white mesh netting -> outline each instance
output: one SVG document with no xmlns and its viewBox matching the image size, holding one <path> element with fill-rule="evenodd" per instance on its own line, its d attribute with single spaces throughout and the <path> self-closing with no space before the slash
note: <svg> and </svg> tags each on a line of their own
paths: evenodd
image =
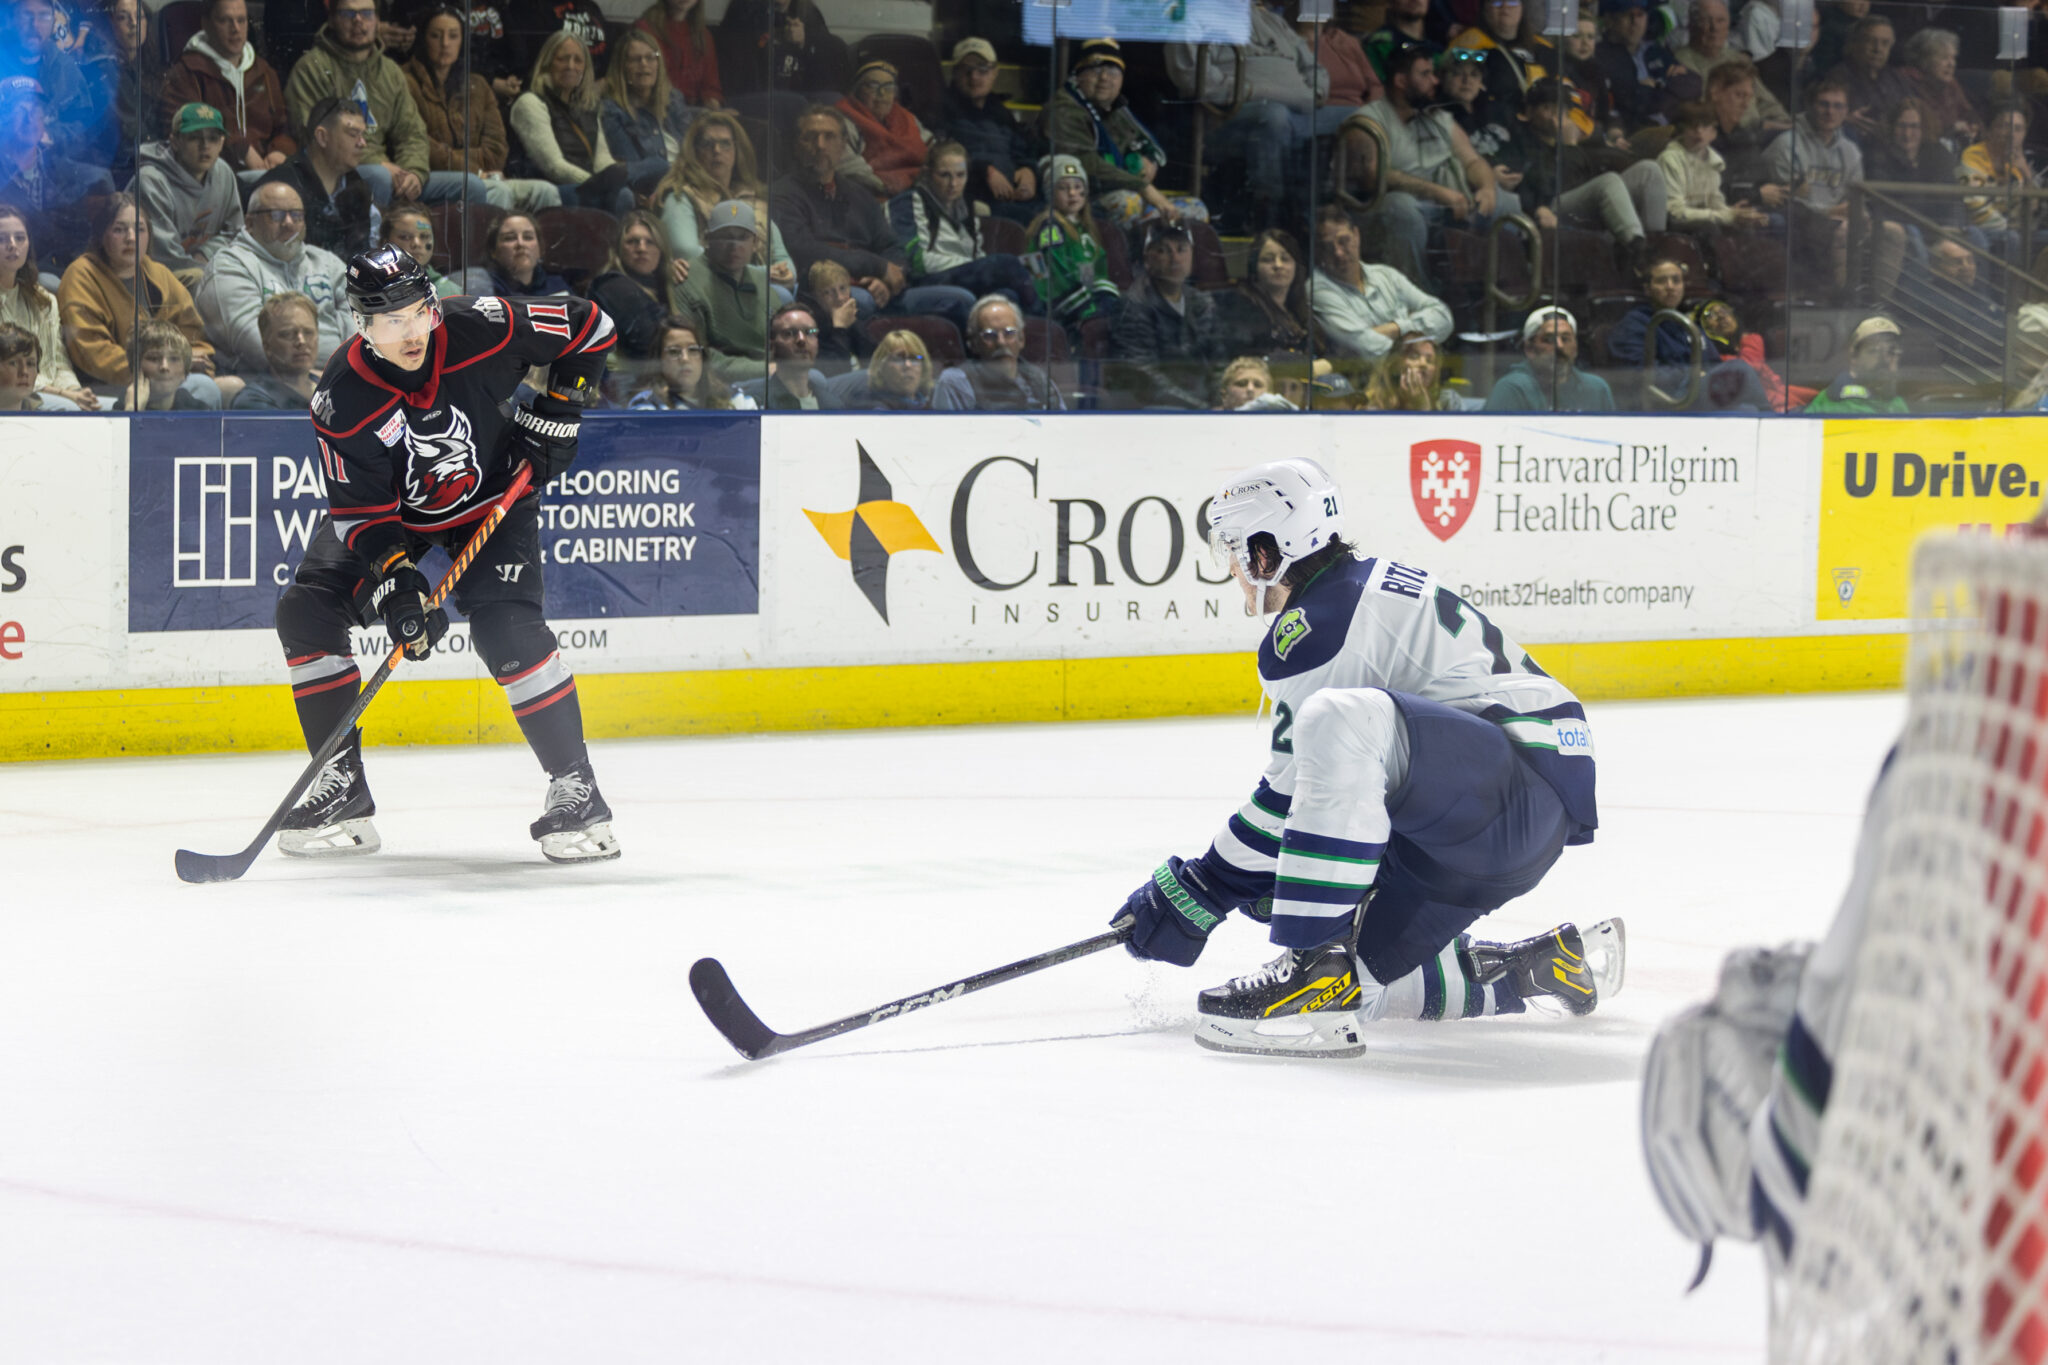
<svg viewBox="0 0 2048 1365">
<path fill-rule="evenodd" d="M 1868 913 L 1794 1257 L 1773 1298 L 1772 1360 L 1779 1365 L 2040 1365 L 2048 1360 L 2048 1219 L 2044 1214 L 2044 1068 L 2048 1068 L 2048 944 L 2048 546 L 1965 536 L 1924 541 L 1915 557 L 1909 718 L 1895 763 L 1889 830 L 1876 856 Z"/>
</svg>

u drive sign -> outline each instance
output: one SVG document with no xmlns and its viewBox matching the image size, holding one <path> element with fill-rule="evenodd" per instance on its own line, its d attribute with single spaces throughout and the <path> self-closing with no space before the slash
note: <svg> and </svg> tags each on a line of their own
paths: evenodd
<svg viewBox="0 0 2048 1365">
<path fill-rule="evenodd" d="M 574 620 L 757 613 L 759 549 L 759 424 L 735 415 L 593 415 L 585 425 L 579 463 L 547 489 L 539 512 L 549 615 Z M 129 630 L 133 632 L 271 628 L 277 600 L 290 583 L 326 508 L 326 489 L 311 424 L 304 416 L 235 415 L 222 417 L 185 416 L 138 421 L 130 457 Z M 431 579 L 447 571 L 447 555 L 435 550 L 421 567 Z"/>
</svg>

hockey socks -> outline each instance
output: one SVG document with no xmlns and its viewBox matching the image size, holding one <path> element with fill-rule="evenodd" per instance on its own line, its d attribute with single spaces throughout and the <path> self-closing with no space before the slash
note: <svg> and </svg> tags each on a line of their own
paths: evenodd
<svg viewBox="0 0 2048 1365">
<path fill-rule="evenodd" d="M 531 749 L 551 777 L 557 777 L 588 764 L 588 759 L 574 677 L 557 652 L 550 651 L 544 660 L 530 666 L 514 665 L 497 678 Z"/>
<path fill-rule="evenodd" d="M 353 657 L 345 653 L 311 652 L 287 658 L 295 706 L 309 752 L 316 752 L 334 731 L 357 698 L 360 688 L 360 674 Z"/>
<path fill-rule="evenodd" d="M 1446 1019 L 1474 1018 L 1523 1013 L 1526 1006 L 1510 980 L 1504 979 L 1486 985 L 1473 978 L 1464 948 L 1470 936 L 1462 935 L 1423 965 L 1387 986 L 1379 1019 L 1438 1021 Z"/>
</svg>

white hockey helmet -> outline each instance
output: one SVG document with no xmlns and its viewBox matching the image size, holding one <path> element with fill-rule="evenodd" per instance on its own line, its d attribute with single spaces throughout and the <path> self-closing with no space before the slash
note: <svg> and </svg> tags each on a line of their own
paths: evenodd
<svg viewBox="0 0 2048 1365">
<path fill-rule="evenodd" d="M 1211 544 L 1229 558 L 1238 560 L 1249 583 L 1264 591 L 1276 585 L 1292 564 L 1328 546 L 1342 529 L 1342 500 L 1335 483 L 1319 463 L 1307 458 L 1294 458 L 1257 465 L 1230 478 L 1214 497 L 1208 510 Z M 1261 532 L 1271 535 L 1279 551 L 1279 563 L 1268 577 L 1257 576 L 1248 549 L 1252 537 Z"/>
</svg>

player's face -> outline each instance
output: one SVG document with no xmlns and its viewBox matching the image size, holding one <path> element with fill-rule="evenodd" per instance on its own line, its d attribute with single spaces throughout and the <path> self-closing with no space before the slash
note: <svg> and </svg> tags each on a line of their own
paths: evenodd
<svg viewBox="0 0 2048 1365">
<path fill-rule="evenodd" d="M 431 300 L 423 300 L 405 308 L 369 316 L 364 327 L 365 339 L 386 362 L 406 371 L 416 370 L 424 364 L 433 331 L 441 324 L 441 314 L 437 303 Z"/>
</svg>

